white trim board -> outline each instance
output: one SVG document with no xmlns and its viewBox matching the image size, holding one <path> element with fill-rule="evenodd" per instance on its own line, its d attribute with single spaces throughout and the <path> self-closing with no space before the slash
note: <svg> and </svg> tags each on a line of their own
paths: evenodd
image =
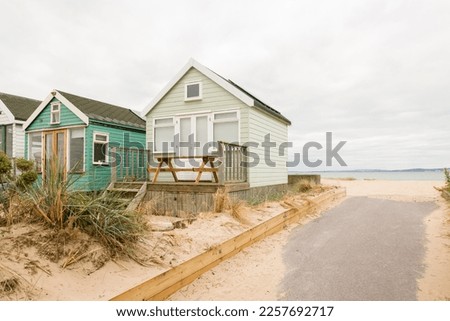
<svg viewBox="0 0 450 321">
<path fill-rule="evenodd" d="M 159 102 L 172 88 L 191 68 L 194 68 L 206 76 L 250 107 L 254 107 L 254 99 L 246 94 L 206 67 L 199 63 L 195 60 L 192 57 L 188 62 L 169 82 L 158 94 L 143 111 L 142 117 L 146 117 L 148 114 Z"/>
<path fill-rule="evenodd" d="M 44 100 L 32 114 L 27 120 L 24 124 L 24 130 L 26 130 L 45 108 L 50 102 L 53 98 L 57 99 L 63 104 L 79 118 L 87 125 L 89 124 L 89 119 L 87 115 L 82 112 L 74 105 L 61 94 L 57 90 L 53 90 Z"/>
</svg>

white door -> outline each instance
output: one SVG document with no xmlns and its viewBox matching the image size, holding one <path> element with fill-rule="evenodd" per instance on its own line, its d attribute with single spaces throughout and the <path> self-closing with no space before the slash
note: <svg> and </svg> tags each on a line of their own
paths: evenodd
<svg viewBox="0 0 450 321">
<path fill-rule="evenodd" d="M 201 114 L 197 115 L 193 115 L 181 116 L 176 119 L 176 130 L 175 132 L 179 134 L 179 144 L 175 149 L 177 156 L 184 157 L 189 157 L 177 160 L 177 166 L 188 168 L 200 166 L 202 159 L 197 157 L 209 154 L 208 153 L 208 143 L 212 141 L 211 118 L 210 114 Z M 181 180 L 195 180 L 198 172 L 179 172 L 177 177 Z M 211 173 L 202 173 L 202 180 L 211 180 Z"/>
</svg>

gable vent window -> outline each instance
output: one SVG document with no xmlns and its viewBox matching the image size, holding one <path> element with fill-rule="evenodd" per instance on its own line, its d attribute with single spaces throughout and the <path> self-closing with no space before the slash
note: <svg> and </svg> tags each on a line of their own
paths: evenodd
<svg viewBox="0 0 450 321">
<path fill-rule="evenodd" d="M 55 103 L 51 104 L 51 124 L 59 124 L 60 122 L 60 103 Z"/>
<path fill-rule="evenodd" d="M 189 83 L 185 85 L 185 101 L 195 100 L 199 100 L 202 99 L 202 86 L 201 82 L 196 82 L 194 83 Z"/>
</svg>

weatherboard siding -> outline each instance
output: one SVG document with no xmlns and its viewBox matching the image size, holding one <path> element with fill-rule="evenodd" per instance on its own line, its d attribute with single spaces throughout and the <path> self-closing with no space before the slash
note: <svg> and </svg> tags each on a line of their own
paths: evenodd
<svg viewBox="0 0 450 321">
<path fill-rule="evenodd" d="M 105 189 L 111 181 L 111 164 L 112 160 L 110 157 L 108 165 L 98 165 L 93 163 L 93 138 L 94 133 L 107 133 L 109 136 L 109 147 L 138 147 L 143 148 L 145 145 L 145 134 L 143 130 L 139 131 L 132 131 L 116 127 L 104 126 L 100 124 L 92 124 L 86 128 L 85 135 L 85 174 L 80 177 L 76 182 L 74 187 L 79 190 L 88 190 L 92 191 Z"/>
<path fill-rule="evenodd" d="M 217 112 L 231 110 L 239 110 L 241 119 L 240 126 L 241 142 L 246 142 L 248 139 L 248 107 L 240 100 L 194 68 L 191 68 L 171 89 L 150 112 L 146 115 L 147 125 L 147 142 L 153 142 L 153 119 L 165 117 L 173 117 L 180 114 L 185 114 L 203 112 Z M 193 101 L 185 101 L 185 84 L 191 82 L 202 81 L 202 99 Z"/>
<path fill-rule="evenodd" d="M 254 107 L 249 107 L 240 100 L 204 75 L 192 67 L 172 88 L 150 112 L 147 116 L 147 142 L 153 142 L 153 122 L 154 118 L 171 117 L 184 113 L 211 112 L 215 112 L 231 110 L 240 110 L 240 143 L 244 144 L 249 142 L 258 144 L 258 147 L 249 147 L 249 151 L 258 155 L 259 163 L 254 167 L 249 168 L 249 179 L 250 187 L 256 187 L 281 184 L 287 184 L 288 175 L 286 166 L 287 156 L 287 151 L 285 156 L 280 156 L 279 149 L 280 144 L 287 141 L 287 125 L 268 114 Z M 184 102 L 185 88 L 185 83 L 201 81 L 203 86 L 202 91 L 202 99 L 196 101 Z M 277 146 L 271 149 L 271 160 L 276 163 L 276 167 L 271 167 L 265 164 L 264 157 L 264 149 L 261 145 L 266 134 L 270 134 L 272 141 L 276 142 Z M 161 175 L 159 179 L 163 180 L 168 177 L 170 179 L 169 175 Z"/>
<path fill-rule="evenodd" d="M 249 167 L 249 182 L 251 187 L 256 187 L 281 184 L 287 184 L 288 175 L 286 166 L 287 156 L 287 150 L 284 156 L 280 156 L 279 148 L 280 144 L 288 141 L 288 132 L 287 125 L 275 119 L 271 116 L 254 108 L 249 108 L 250 142 L 258 144 L 258 147 L 249 147 L 250 153 L 255 153 L 259 158 L 258 166 Z M 270 149 L 270 160 L 274 162 L 277 165 L 274 167 L 267 165 L 265 159 L 264 147 L 262 145 L 264 138 L 268 134 L 270 134 L 270 141 L 275 142 L 277 146 Z M 252 162 L 254 159 L 250 157 L 249 161 Z"/>
<path fill-rule="evenodd" d="M 12 156 L 16 158 L 23 157 L 25 156 L 25 150 L 24 152 L 25 144 L 25 134 L 23 129 L 23 125 L 15 123 L 13 126 L 13 147 L 12 152 L 13 150 L 13 154 Z"/>
<path fill-rule="evenodd" d="M 40 130 L 48 130 L 61 128 L 71 126 L 80 125 L 84 125 L 84 122 L 62 103 L 57 98 L 53 98 L 36 118 L 32 122 L 27 129 L 27 131 Z M 60 124 L 50 124 L 51 104 L 55 102 L 59 102 L 61 103 L 60 114 Z"/>
</svg>

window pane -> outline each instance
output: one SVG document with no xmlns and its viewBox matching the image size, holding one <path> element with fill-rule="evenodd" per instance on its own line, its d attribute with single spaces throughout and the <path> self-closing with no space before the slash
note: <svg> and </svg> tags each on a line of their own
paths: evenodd
<svg viewBox="0 0 450 321">
<path fill-rule="evenodd" d="M 215 120 L 232 119 L 237 119 L 237 112 L 229 112 L 225 113 L 215 114 L 214 117 Z"/>
<path fill-rule="evenodd" d="M 174 138 L 174 126 L 169 126 L 171 127 L 158 127 L 154 129 L 155 138 L 154 136 L 155 151 L 162 152 L 168 152 L 169 150 L 173 150 L 173 147 L 171 147 L 171 143 L 173 142 Z M 165 142 L 167 147 L 163 151 L 163 143 Z"/>
<path fill-rule="evenodd" d="M 69 161 L 69 169 L 72 171 L 83 171 L 84 165 L 84 129 L 74 129 L 70 131 L 69 154 L 70 154 Z"/>
<path fill-rule="evenodd" d="M 12 157 L 13 134 L 13 130 L 12 125 L 8 125 L 7 127 L 6 125 L 6 154 L 10 157 Z"/>
<path fill-rule="evenodd" d="M 189 142 L 189 137 L 192 133 L 191 126 L 191 117 L 187 118 L 181 118 L 180 121 L 180 142 Z M 190 150 L 190 148 L 186 146 L 182 146 L 184 147 L 180 147 L 178 151 L 180 156 L 191 156 L 194 151 L 195 150 Z"/>
<path fill-rule="evenodd" d="M 107 142 L 107 137 L 106 135 L 96 134 L 94 140 L 97 141 L 103 142 Z"/>
<path fill-rule="evenodd" d="M 186 87 L 186 92 L 187 90 L 186 96 L 187 98 L 198 97 L 200 96 L 200 85 L 198 84 L 188 84 Z"/>
<path fill-rule="evenodd" d="M 206 149 L 205 145 L 208 143 L 208 120 L 207 116 L 200 116 L 196 118 L 196 142 L 200 142 L 200 147 L 196 148 L 196 155 L 200 155 L 207 154 L 205 149 Z"/>
<path fill-rule="evenodd" d="M 35 165 L 38 172 L 42 171 L 41 170 L 41 158 L 42 148 L 41 133 L 34 133 L 30 135 L 29 159 L 35 162 Z"/>
<path fill-rule="evenodd" d="M 173 119 L 171 118 L 165 118 L 163 119 L 156 119 L 155 121 L 155 125 L 173 125 Z"/>
<path fill-rule="evenodd" d="M 52 117 L 51 122 L 54 123 L 59 123 L 60 119 L 60 117 L 58 116 L 60 116 L 59 112 L 52 112 L 51 117 Z"/>
<path fill-rule="evenodd" d="M 105 163 L 107 158 L 106 156 L 107 154 L 107 148 L 108 144 L 104 143 L 94 143 L 94 162 L 98 162 Z"/>
<path fill-rule="evenodd" d="M 0 126 L 0 151 L 6 152 L 5 148 L 4 139 L 4 135 L 6 128 L 5 130 L 5 126 Z"/>
<path fill-rule="evenodd" d="M 239 142 L 238 131 L 238 122 L 236 121 L 237 122 L 232 122 L 214 123 L 214 141 L 221 141 L 231 143 L 237 143 Z"/>
</svg>

